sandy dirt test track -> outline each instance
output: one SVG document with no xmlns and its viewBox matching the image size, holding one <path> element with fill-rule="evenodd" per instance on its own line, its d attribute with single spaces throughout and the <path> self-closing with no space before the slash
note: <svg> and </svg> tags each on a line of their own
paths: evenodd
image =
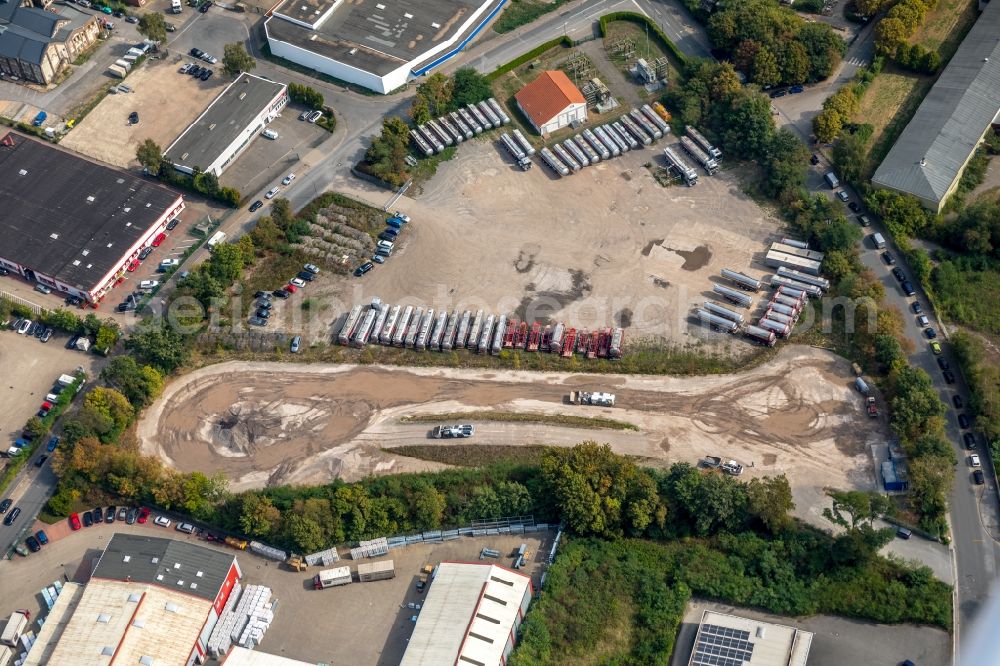
<svg viewBox="0 0 1000 666">
<path fill-rule="evenodd" d="M 527 423 L 478 423 L 475 438 L 460 442 L 486 446 L 493 444 L 548 444 L 569 446 L 588 439 L 610 443 L 616 451 L 655 460 L 695 462 L 707 454 L 736 459 L 748 468 L 744 476 L 788 474 L 800 507 L 814 506 L 824 487 L 875 488 L 869 445 L 884 440 L 883 430 L 863 414 L 846 361 L 827 352 L 807 347 L 788 347 L 767 365 L 738 375 L 674 378 L 666 377 L 504 372 L 231 362 L 204 368 L 176 380 L 146 413 L 138 429 L 144 448 L 182 471 L 225 472 L 236 489 L 287 483 L 323 483 L 336 476 L 351 481 L 368 475 L 435 469 L 441 465 L 392 454 L 392 446 L 444 441 L 428 439 L 429 424 L 400 423 L 402 416 L 494 408 L 515 411 L 607 417 L 636 424 L 638 431 L 596 430 Z M 610 390 L 618 395 L 616 408 L 574 406 L 564 402 L 570 389 Z"/>
</svg>

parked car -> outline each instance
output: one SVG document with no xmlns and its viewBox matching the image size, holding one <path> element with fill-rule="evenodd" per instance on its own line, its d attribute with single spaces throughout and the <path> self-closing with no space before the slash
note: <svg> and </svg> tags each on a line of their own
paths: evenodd
<svg viewBox="0 0 1000 666">
<path fill-rule="evenodd" d="M 975 437 L 971 432 L 967 432 L 963 434 L 963 439 L 965 446 L 969 449 L 974 449 L 976 446 L 976 442 Z"/>
<path fill-rule="evenodd" d="M 12 503 L 12 499 L 6 497 L 0 504 L 0 514 L 6 513 L 6 512 L 10 507 Z"/>
<path fill-rule="evenodd" d="M 44 401 L 41 406 L 37 414 L 38 418 L 44 418 L 50 413 L 54 403 L 48 401 Z"/>
<path fill-rule="evenodd" d="M 308 123 L 315 123 L 323 117 L 323 113 L 317 110 L 311 113 L 308 119 Z"/>
<path fill-rule="evenodd" d="M 293 294 L 297 292 L 298 288 L 296 285 L 289 283 L 283 287 L 284 290 L 290 294 Z"/>
<path fill-rule="evenodd" d="M 99 523 L 103 523 L 104 513 L 102 507 L 97 507 L 92 510 L 92 519 L 95 524 Z"/>
<path fill-rule="evenodd" d="M 25 543 L 31 552 L 37 552 L 41 550 L 41 545 L 35 537 L 32 535 L 27 537 Z"/>
<path fill-rule="evenodd" d="M 911 308 L 913 313 L 918 314 L 922 313 L 922 306 L 920 302 L 916 301 L 911 304 Z"/>
<path fill-rule="evenodd" d="M 810 160 L 810 164 L 814 165 L 818 164 L 820 160 L 818 154 L 813 153 L 811 156 Z"/>
<path fill-rule="evenodd" d="M 939 355 L 943 352 L 939 342 L 935 341 L 931 341 L 930 346 L 932 351 L 935 355 Z"/>
<path fill-rule="evenodd" d="M 896 281 L 902 282 L 906 280 L 905 275 L 903 271 L 898 267 L 892 269 L 892 275 L 898 280 Z"/>
<path fill-rule="evenodd" d="M 41 468 L 47 460 L 48 459 L 48 455 L 43 454 L 36 460 L 35 465 L 36 467 Z"/>
<path fill-rule="evenodd" d="M 44 530 L 38 530 L 35 534 L 35 536 L 41 545 L 46 545 L 50 542 Z"/>
<path fill-rule="evenodd" d="M 118 509 L 117 520 L 125 522 L 128 514 L 129 508 L 125 506 L 120 506 Z"/>
<path fill-rule="evenodd" d="M 271 140 L 275 140 L 280 136 L 277 132 L 269 128 L 265 128 L 261 133 L 263 137 Z"/>
<path fill-rule="evenodd" d="M 171 521 L 164 516 L 157 516 L 154 520 L 154 524 L 158 526 L 166 528 L 171 525 Z"/>
<path fill-rule="evenodd" d="M 166 227 L 167 230 L 173 230 L 178 226 L 181 221 L 179 217 L 175 217 L 169 221 Z"/>
<path fill-rule="evenodd" d="M 950 365 L 947 359 L 943 358 L 938 358 L 937 361 L 938 366 L 943 370 L 947 370 L 950 369 Z"/>
<path fill-rule="evenodd" d="M 208 0 L 199 7 L 199 13 L 207 13 L 213 4 L 212 0 Z"/>
<path fill-rule="evenodd" d="M 24 319 L 17 325 L 16 332 L 19 334 L 26 334 L 31 327 L 33 323 L 30 319 Z"/>
<path fill-rule="evenodd" d="M 153 289 L 159 285 L 159 280 L 142 280 L 139 285 L 139 288 L 144 290 L 149 289 Z"/>
<path fill-rule="evenodd" d="M 886 264 L 891 266 L 895 263 L 895 259 L 890 252 L 887 251 L 882 253 L 881 257 Z"/>
<path fill-rule="evenodd" d="M 189 52 L 190 55 L 196 58 L 200 58 L 204 53 L 203 51 L 197 48 L 192 48 Z"/>
<path fill-rule="evenodd" d="M 902 281 L 901 287 L 904 293 L 908 296 L 913 296 L 915 293 L 915 289 L 911 282 L 907 281 Z"/>
<path fill-rule="evenodd" d="M 171 259 L 166 259 L 160 262 L 157 271 L 162 273 L 167 271 L 179 265 L 179 260 L 175 258 L 169 258 Z"/>
<path fill-rule="evenodd" d="M 265 195 L 266 200 L 267 199 L 271 199 L 279 192 L 280 188 L 276 186 L 276 187 L 271 188 Z"/>
<path fill-rule="evenodd" d="M 134 125 L 139 123 L 139 117 L 138 112 L 134 111 L 129 114 L 128 118 L 130 125 Z"/>
<path fill-rule="evenodd" d="M 848 207 L 851 211 L 857 213 L 860 209 L 860 205 L 855 201 L 851 201 L 848 203 Z"/>
<path fill-rule="evenodd" d="M 973 472 L 973 476 L 974 482 L 978 485 L 983 485 L 985 482 L 984 472 L 980 469 L 975 469 Z"/>
<path fill-rule="evenodd" d="M 126 268 L 126 272 L 133 272 L 140 267 L 141 263 L 139 259 L 134 259 L 130 261 Z"/>
<path fill-rule="evenodd" d="M 961 395 L 955 394 L 952 399 L 953 404 L 956 409 L 960 409 L 964 406 L 964 402 Z"/>
<path fill-rule="evenodd" d="M 298 277 L 290 279 L 290 284 L 298 288 L 303 288 L 307 285 L 304 280 Z"/>
<path fill-rule="evenodd" d="M 151 246 L 155 248 L 160 246 L 166 238 L 166 234 L 162 232 L 156 236 L 152 241 Z"/>
<path fill-rule="evenodd" d="M 80 518 L 78 513 L 72 513 L 69 517 L 69 523 L 72 531 L 77 531 L 81 529 L 81 523 Z"/>
<path fill-rule="evenodd" d="M 141 250 L 138 256 L 138 260 L 144 260 L 153 252 L 154 248 L 148 246 Z"/>
<path fill-rule="evenodd" d="M 371 261 L 378 264 L 384 264 L 385 262 L 385 258 L 380 255 L 376 254 L 371 257 Z"/>
<path fill-rule="evenodd" d="M 925 335 L 929 339 L 935 339 L 937 335 L 936 331 L 933 327 L 929 327 L 924 330 Z"/>
<path fill-rule="evenodd" d="M 9 526 L 13 524 L 13 523 L 20 514 L 22 510 L 18 507 L 14 507 L 4 518 L 4 525 Z"/>
<path fill-rule="evenodd" d="M 262 327 L 266 326 L 269 320 L 255 316 L 250 318 L 249 318 L 248 322 L 252 325 Z"/>
<path fill-rule="evenodd" d="M 290 173 L 282 180 L 282 184 L 287 186 L 288 185 L 297 177 L 294 173 Z"/>
<path fill-rule="evenodd" d="M 269 318 L 271 313 L 269 308 L 258 308 L 256 311 L 255 316 L 259 318 L 265 319 Z"/>
<path fill-rule="evenodd" d="M 354 277 L 360 277 L 370 271 L 375 265 L 371 262 L 365 262 L 365 263 L 357 267 L 354 272 Z"/>
<path fill-rule="evenodd" d="M 105 523 L 114 523 L 116 516 L 116 506 L 108 506 L 105 512 Z"/>
<path fill-rule="evenodd" d="M 283 289 L 279 289 L 272 292 L 274 296 L 283 299 L 288 299 L 290 293 Z"/>
<path fill-rule="evenodd" d="M 949 371 L 942 372 L 942 374 L 946 384 L 951 384 L 955 383 L 955 378 L 954 374 Z"/>
<path fill-rule="evenodd" d="M 304 270 L 315 275 L 320 273 L 320 268 L 312 264 L 305 264 L 303 267 Z"/>
<path fill-rule="evenodd" d="M 970 427 L 970 420 L 966 414 L 963 413 L 958 415 L 958 423 L 961 428 L 965 429 Z"/>
<path fill-rule="evenodd" d="M 147 522 L 148 518 L 151 513 L 150 508 L 142 507 L 139 511 L 137 521 L 139 524 L 143 524 Z"/>
<path fill-rule="evenodd" d="M 843 202 L 847 202 L 849 199 L 849 195 L 843 190 L 839 190 L 836 194 L 837 198 Z"/>
<path fill-rule="evenodd" d="M 42 284 L 36 284 L 35 291 L 47 295 L 52 293 L 52 289 L 47 286 Z"/>
<path fill-rule="evenodd" d="M 89 527 L 93 525 L 93 518 L 90 512 L 88 511 L 82 513 L 83 525 L 85 527 Z"/>
<path fill-rule="evenodd" d="M 205 68 L 201 73 L 198 78 L 203 81 L 206 81 L 213 76 L 214 70 L 209 69 Z"/>
<path fill-rule="evenodd" d="M 299 353 L 300 349 L 300 344 L 301 340 L 300 336 L 296 336 L 292 339 L 290 349 L 291 353 Z"/>
<path fill-rule="evenodd" d="M 125 519 L 125 522 L 130 525 L 135 523 L 140 514 L 138 507 L 133 507 L 129 509 Z"/>
<path fill-rule="evenodd" d="M 315 279 L 315 275 L 307 271 L 300 271 L 296 276 L 297 278 L 306 282 L 311 282 Z"/>
<path fill-rule="evenodd" d="M 969 459 L 970 465 L 974 467 L 981 467 L 981 462 L 978 454 L 970 454 Z"/>
<path fill-rule="evenodd" d="M 196 528 L 192 523 L 183 522 L 176 525 L 176 530 L 184 533 L 191 534 L 195 532 Z"/>
<path fill-rule="evenodd" d="M 857 217 L 858 221 L 862 226 L 866 227 L 870 226 L 871 222 L 870 218 L 867 215 L 863 214 Z"/>
<path fill-rule="evenodd" d="M 263 201 L 259 200 L 257 200 L 253 202 L 249 208 L 249 212 L 254 212 L 263 206 Z"/>
<path fill-rule="evenodd" d="M 39 338 L 42 343 L 46 343 L 50 340 L 54 333 L 53 328 L 45 328 L 45 329 L 41 337 Z"/>
</svg>

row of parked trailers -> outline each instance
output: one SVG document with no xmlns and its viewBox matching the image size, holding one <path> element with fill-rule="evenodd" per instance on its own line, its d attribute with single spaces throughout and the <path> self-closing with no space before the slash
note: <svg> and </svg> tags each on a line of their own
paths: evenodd
<svg viewBox="0 0 1000 666">
<path fill-rule="evenodd" d="M 414 144 L 427 156 L 442 152 L 446 146 L 456 145 L 487 130 L 499 127 L 510 123 L 510 118 L 493 97 L 475 104 L 469 104 L 457 110 L 418 126 L 409 132 Z"/>
<path fill-rule="evenodd" d="M 826 279 L 779 267 L 778 274 L 771 278 L 770 284 L 775 290 L 763 314 L 755 324 L 748 324 L 746 316 L 732 309 L 710 301 L 706 302 L 695 312 L 698 318 L 715 329 L 735 334 L 742 331 L 744 335 L 761 344 L 773 347 L 777 337 L 787 338 L 801 314 L 806 298 L 821 296 L 830 285 Z M 713 285 L 713 292 L 733 305 L 748 309 L 753 305 L 753 298 L 746 292 L 759 292 L 763 287 L 762 282 L 743 273 L 729 269 L 723 269 L 720 274 L 738 289 L 722 285 Z M 808 246 L 802 243 L 804 249 L 808 250 Z"/>
<path fill-rule="evenodd" d="M 521 321 L 512 315 L 495 315 L 482 311 L 448 311 L 417 306 L 385 305 L 376 299 L 370 306 L 357 305 L 349 313 L 337 336 L 338 343 L 361 348 L 370 343 L 409 348 L 421 351 L 430 350 L 446 352 L 458 349 L 468 349 L 475 352 L 497 354 L 506 349 L 517 349 L 532 352 L 558 353 L 567 358 L 577 352 L 588 358 L 621 358 L 624 337 L 623 328 L 607 328 L 591 331 L 566 327 L 563 323 L 549 324 Z"/>
<path fill-rule="evenodd" d="M 584 167 L 619 156 L 631 150 L 637 150 L 661 138 L 670 131 L 669 125 L 648 105 L 644 105 L 639 109 L 633 109 L 611 122 L 585 129 L 577 135 L 539 151 L 540 158 L 551 170 L 561 176 L 566 176 L 579 171 Z"/>
</svg>

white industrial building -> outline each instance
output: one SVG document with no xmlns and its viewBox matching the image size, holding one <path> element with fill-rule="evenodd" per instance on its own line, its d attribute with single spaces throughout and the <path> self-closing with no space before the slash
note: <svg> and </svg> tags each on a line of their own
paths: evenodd
<svg viewBox="0 0 1000 666">
<path fill-rule="evenodd" d="M 508 0 L 401 0 L 392 3 L 369 0 L 346 2 L 342 0 L 284 0 L 271 13 L 264 26 L 271 53 L 326 75 L 384 94 L 403 86 L 412 77 L 422 76 L 460 52 L 499 12 Z"/>
<path fill-rule="evenodd" d="M 179 171 L 190 174 L 197 170 L 219 176 L 260 133 L 267 123 L 271 122 L 288 102 L 287 85 L 242 72 L 165 151 L 164 155 Z"/>
<path fill-rule="evenodd" d="M 518 629 L 529 606 L 533 590 L 530 577 L 493 564 L 475 563 L 443 562 L 439 566 L 431 584 L 400 666 L 439 666 L 443 664 L 464 664 L 484 666 L 502 666 L 513 651 Z"/>
<path fill-rule="evenodd" d="M 806 666 L 813 637 L 813 633 L 783 625 L 707 610 L 703 614 L 687 666 L 742 666 L 747 663 L 756 666 Z"/>
<path fill-rule="evenodd" d="M 524 87 L 514 95 L 517 105 L 538 133 L 543 136 L 574 123 L 582 123 L 587 121 L 587 103 L 581 92 L 561 70 L 544 71 L 535 80 Z"/>
</svg>

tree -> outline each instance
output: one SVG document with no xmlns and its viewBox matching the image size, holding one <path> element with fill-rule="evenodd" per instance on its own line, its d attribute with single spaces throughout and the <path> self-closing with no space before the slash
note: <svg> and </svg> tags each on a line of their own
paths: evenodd
<svg viewBox="0 0 1000 666">
<path fill-rule="evenodd" d="M 135 413 L 132 406 L 124 395 L 112 388 L 96 387 L 88 392 L 84 398 L 81 414 L 85 415 L 89 414 L 102 422 L 107 422 L 109 427 L 103 434 L 102 441 L 108 442 L 117 440 L 118 435 L 127 427 Z"/>
<path fill-rule="evenodd" d="M 141 408 L 149 404 L 162 391 L 163 381 L 162 376 L 156 369 L 149 366 L 139 366 L 131 356 L 120 355 L 114 357 L 102 371 L 100 376 L 108 385 L 122 393 L 134 407 Z"/>
<path fill-rule="evenodd" d="M 429 77 L 422 83 L 417 86 L 416 96 L 425 100 L 432 117 L 437 117 L 447 112 L 451 103 L 453 82 L 450 78 L 441 73 L 435 73 Z"/>
<path fill-rule="evenodd" d="M 273 533 L 281 518 L 281 512 L 274 507 L 270 499 L 254 493 L 247 493 L 242 496 L 239 521 L 240 526 L 244 533 L 253 537 L 263 537 Z"/>
<path fill-rule="evenodd" d="M 867 158 L 867 142 L 862 135 L 853 132 L 841 134 L 834 144 L 833 155 L 833 161 L 841 178 L 846 181 L 853 182 L 860 182 L 863 168 Z"/>
<path fill-rule="evenodd" d="M 736 156 L 760 161 L 765 156 L 774 134 L 774 122 L 772 117 L 770 101 L 762 94 L 751 94 L 736 100 L 729 112 L 729 124 L 723 135 L 727 147 Z"/>
<path fill-rule="evenodd" d="M 117 342 L 121 333 L 116 324 L 112 320 L 112 325 L 103 324 L 98 330 L 95 341 L 95 348 L 100 351 L 105 356 Z"/>
<path fill-rule="evenodd" d="M 890 512 L 892 507 L 891 500 L 886 496 L 878 493 L 859 491 L 834 491 L 828 493 L 833 502 L 831 508 L 825 508 L 823 512 L 824 517 L 838 525 L 847 529 L 856 529 L 863 525 L 872 526 L 874 520 Z"/>
<path fill-rule="evenodd" d="M 415 97 L 408 113 L 414 124 L 421 125 L 432 119 L 432 116 L 426 100 L 421 97 Z"/>
<path fill-rule="evenodd" d="M 904 23 L 898 18 L 893 18 L 887 17 L 879 21 L 875 28 L 875 44 L 876 52 L 881 55 L 891 55 L 896 53 L 898 46 L 906 40 L 910 33 Z"/>
<path fill-rule="evenodd" d="M 142 325 L 135 330 L 126 343 L 126 347 L 135 352 L 141 362 L 148 364 L 164 374 L 169 374 L 187 362 L 190 353 L 190 349 L 182 335 L 169 326 L 154 323 Z"/>
<path fill-rule="evenodd" d="M 777 533 L 790 524 L 791 520 L 789 514 L 795 507 L 789 483 L 786 476 L 782 475 L 774 478 L 768 477 L 761 479 L 754 478 L 747 484 L 746 489 L 749 505 L 749 513 L 762 523 L 766 529 L 773 533 Z"/>
<path fill-rule="evenodd" d="M 256 60 L 250 55 L 249 55 L 241 42 L 237 42 L 224 45 L 224 53 L 222 61 L 223 65 L 223 71 L 228 75 L 234 78 L 243 72 L 248 72 L 252 70 L 256 67 Z"/>
<path fill-rule="evenodd" d="M 384 118 L 382 133 L 374 139 L 365 154 L 365 161 L 369 164 L 372 174 L 395 186 L 399 186 L 406 182 L 408 175 L 405 159 L 409 152 L 408 146 L 409 140 L 409 127 L 401 118 L 395 117 Z"/>
<path fill-rule="evenodd" d="M 843 119 L 839 112 L 833 109 L 824 109 L 814 118 L 813 125 L 817 140 L 823 143 L 831 143 L 840 133 L 843 126 Z"/>
<path fill-rule="evenodd" d="M 164 161 L 162 150 L 156 142 L 149 138 L 147 138 L 138 146 L 136 155 L 139 162 L 152 176 L 158 176 L 162 165 Z"/>
<path fill-rule="evenodd" d="M 753 79 L 756 84 L 763 86 L 769 86 L 777 84 L 782 80 L 781 73 L 777 59 L 772 51 L 766 47 L 762 47 L 756 53 L 753 60 Z"/>
<path fill-rule="evenodd" d="M 474 104 L 487 99 L 493 95 L 492 88 L 488 78 L 471 67 L 463 67 L 456 71 L 453 78 L 453 89 L 451 103 L 452 109 L 463 107 L 469 104 Z"/>
<path fill-rule="evenodd" d="M 497 519 L 503 515 L 501 504 L 498 496 L 495 490 L 491 486 L 486 485 L 482 486 L 478 486 L 472 490 L 469 503 L 469 507 L 467 512 L 470 519 L 475 520 Z"/>
<path fill-rule="evenodd" d="M 804 46 L 799 41 L 793 41 L 786 44 L 779 59 L 781 70 L 782 81 L 787 84 L 800 84 L 806 82 L 809 76 L 809 56 Z"/>
<path fill-rule="evenodd" d="M 229 285 L 235 282 L 240 276 L 245 266 L 245 253 L 239 245 L 231 243 L 219 243 L 213 248 L 211 256 L 207 263 L 209 275 L 214 278 L 222 285 Z"/>
<path fill-rule="evenodd" d="M 192 516 L 201 520 L 207 520 L 212 514 L 214 507 L 225 497 L 227 492 L 228 482 L 224 474 L 219 472 L 210 477 L 200 472 L 193 472 L 186 475 L 182 483 L 182 491 L 183 495 L 182 504 L 183 509 Z"/>
<path fill-rule="evenodd" d="M 320 550 L 326 546 L 321 527 L 313 520 L 303 516 L 293 514 L 288 516 L 285 523 L 287 537 L 302 551 L 308 553 Z"/>
<path fill-rule="evenodd" d="M 803 143 L 785 127 L 775 133 L 762 161 L 765 168 L 762 188 L 770 197 L 777 198 L 784 192 L 793 192 L 804 186 L 806 173 L 803 168 L 808 152 Z"/>
<path fill-rule="evenodd" d="M 440 527 L 446 506 L 446 500 L 444 495 L 430 484 L 424 484 L 414 490 L 411 502 L 413 517 L 416 529 L 436 529 Z"/>
<path fill-rule="evenodd" d="M 141 16 L 137 27 L 138 32 L 150 40 L 156 42 L 164 42 L 167 38 L 166 22 L 163 14 L 158 12 L 150 12 Z"/>
<path fill-rule="evenodd" d="M 890 426 L 895 433 L 904 439 L 913 439 L 933 429 L 929 427 L 929 420 L 943 418 L 945 407 L 925 370 L 908 366 L 903 366 L 896 369 L 889 375 L 893 396 L 890 402 Z"/>
</svg>

